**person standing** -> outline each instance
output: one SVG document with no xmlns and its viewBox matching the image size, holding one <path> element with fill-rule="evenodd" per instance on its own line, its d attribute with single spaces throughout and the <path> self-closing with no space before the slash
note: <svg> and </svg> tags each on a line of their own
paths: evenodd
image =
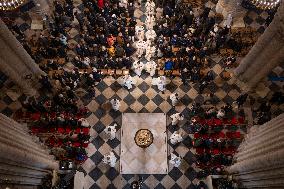
<svg viewBox="0 0 284 189">
<path fill-rule="evenodd" d="M 155 55 L 156 49 L 154 46 L 152 46 L 149 44 L 146 49 L 146 53 L 145 57 L 147 61 L 150 61 L 153 56 Z"/>
<path fill-rule="evenodd" d="M 171 153 L 171 158 L 169 162 L 171 164 L 175 167 L 179 167 L 181 164 L 181 157 L 179 156 L 177 156 L 173 153 Z"/>
<path fill-rule="evenodd" d="M 144 64 L 143 63 L 139 61 L 135 61 L 133 64 L 133 68 L 135 73 L 140 77 L 144 68 Z"/>
<path fill-rule="evenodd" d="M 145 68 L 146 70 L 150 75 L 151 76 L 153 77 L 155 74 L 157 65 L 154 61 L 150 61 L 146 63 Z"/>
<path fill-rule="evenodd" d="M 172 105 L 175 106 L 178 104 L 179 98 L 177 93 L 174 93 L 170 95 L 170 100 L 172 101 Z"/>
<path fill-rule="evenodd" d="M 116 111 L 118 111 L 120 107 L 120 101 L 117 99 L 112 99 L 110 102 L 112 106 L 112 109 Z"/>
<path fill-rule="evenodd" d="M 166 83 L 166 77 L 165 76 L 161 76 L 158 78 L 158 82 L 157 85 L 159 90 L 162 91 L 163 94 L 164 92 L 166 88 L 165 89 Z"/>
<path fill-rule="evenodd" d="M 113 140 L 115 137 L 115 133 L 118 131 L 116 129 L 117 125 L 115 122 L 114 125 L 110 125 L 105 128 L 104 131 L 110 138 L 110 140 Z"/>
<path fill-rule="evenodd" d="M 109 152 L 111 153 L 104 155 L 104 157 L 102 161 L 104 161 L 102 162 L 111 166 L 109 167 L 115 167 L 116 161 L 117 159 L 113 152 Z"/>
<path fill-rule="evenodd" d="M 184 116 L 180 113 L 176 113 L 170 116 L 170 117 L 172 120 L 172 124 L 173 126 L 178 124 L 178 122 L 183 120 L 184 118 Z"/>
<path fill-rule="evenodd" d="M 181 134 L 176 131 L 170 136 L 170 142 L 174 145 L 178 143 L 182 142 L 183 138 L 182 138 Z"/>
<path fill-rule="evenodd" d="M 136 45 L 137 49 L 136 53 L 139 59 L 143 54 L 144 54 L 146 46 L 147 46 L 146 41 L 141 40 L 139 41 L 138 41 Z"/>
</svg>

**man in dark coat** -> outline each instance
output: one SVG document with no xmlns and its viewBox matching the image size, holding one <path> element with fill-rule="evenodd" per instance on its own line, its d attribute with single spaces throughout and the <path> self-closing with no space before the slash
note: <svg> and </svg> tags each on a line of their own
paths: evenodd
<svg viewBox="0 0 284 189">
<path fill-rule="evenodd" d="M 236 102 L 238 105 L 238 107 L 242 106 L 245 102 L 248 96 L 248 95 L 246 92 L 245 94 L 241 94 L 236 100 Z"/>
</svg>

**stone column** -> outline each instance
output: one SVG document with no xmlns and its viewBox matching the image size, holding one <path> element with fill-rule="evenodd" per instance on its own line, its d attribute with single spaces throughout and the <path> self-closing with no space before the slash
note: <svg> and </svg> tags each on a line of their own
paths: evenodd
<svg viewBox="0 0 284 189">
<path fill-rule="evenodd" d="M 38 82 L 38 76 L 45 74 L 34 61 L 15 37 L 12 33 L 7 27 L 1 19 L 0 21 L 0 69 L 16 84 L 22 89 L 25 94 L 29 96 L 33 96 L 37 93 L 37 89 L 36 85 Z M 31 76 L 31 79 L 26 78 L 27 75 Z"/>
<path fill-rule="evenodd" d="M 27 128 L 2 114 L 0 114 L 0 176 L 0 180 L 8 181 L 6 183 L 11 183 L 27 185 L 39 185 L 42 178 L 53 170 L 58 170 L 59 166 L 57 161 L 55 161 L 53 156 L 49 155 L 49 152 L 40 145 L 38 141 L 27 132 Z"/>
<path fill-rule="evenodd" d="M 237 27 L 245 27 L 244 20 L 243 22 L 243 18 L 245 15 L 246 11 L 241 5 L 242 0 L 219 0 L 216 6 L 216 12 L 223 15 L 224 19 L 227 19 L 228 15 L 231 14 L 233 19 L 232 28 Z"/>
<path fill-rule="evenodd" d="M 252 130 L 253 132 L 248 134 L 245 139 L 240 146 L 237 153 L 234 157 L 235 163 L 227 169 L 230 173 L 234 175 L 236 179 L 240 181 L 242 185 L 246 188 L 256 188 L 260 187 L 262 188 L 283 187 L 284 181 L 284 118 L 284 114 L 282 114 L 261 126 L 253 126 L 258 128 Z"/>
<path fill-rule="evenodd" d="M 239 85 L 246 90 L 250 90 L 256 87 L 257 84 L 272 71 L 272 69 L 279 65 L 279 64 L 283 62 L 284 56 L 284 3 L 282 2 L 279 7 L 277 12 L 272 22 L 265 31 L 259 38 L 256 43 L 249 52 L 243 59 L 238 67 L 234 70 L 234 74 L 239 82 Z"/>
</svg>

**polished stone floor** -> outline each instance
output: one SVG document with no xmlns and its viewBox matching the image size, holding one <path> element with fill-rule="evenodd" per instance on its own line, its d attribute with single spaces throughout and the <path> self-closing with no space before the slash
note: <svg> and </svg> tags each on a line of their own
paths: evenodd
<svg viewBox="0 0 284 189">
<path fill-rule="evenodd" d="M 198 85 L 195 84 L 183 85 L 180 78 L 174 78 L 163 95 L 156 86 L 151 86 L 151 77 L 144 73 L 141 78 L 137 78 L 138 82 L 136 86 L 129 91 L 123 88 L 111 77 L 105 78 L 97 87 L 95 99 L 89 99 L 86 95 L 81 98 L 80 103 L 85 104 L 92 111 L 88 118 L 94 130 L 94 139 L 89 147 L 89 152 L 90 158 L 82 165 L 82 169 L 86 174 L 92 188 L 102 188 L 109 185 L 109 188 L 126 188 L 133 181 L 134 175 L 123 175 L 119 174 L 119 161 L 114 169 L 102 163 L 103 155 L 113 150 L 120 161 L 121 140 L 120 129 L 116 135 L 116 139 L 112 140 L 107 140 L 103 131 L 105 127 L 110 124 L 117 123 L 121 129 L 122 123 L 122 113 L 166 113 L 167 116 L 177 112 L 182 112 L 185 116 L 185 120 L 181 122 L 178 128 L 171 126 L 170 121 L 167 121 L 167 130 L 168 138 L 176 130 L 180 131 L 185 136 L 185 140 L 181 144 L 173 146 L 168 141 L 168 153 L 173 152 L 180 155 L 183 159 L 181 167 L 176 168 L 169 165 L 169 174 L 148 175 L 144 175 L 146 188 L 194 188 L 193 184 L 199 181 L 196 178 L 196 170 L 191 166 L 195 161 L 194 151 L 191 147 L 191 139 L 190 137 L 192 133 L 188 126 L 189 114 L 189 108 L 192 102 L 196 102 L 203 103 L 207 96 L 198 94 L 197 89 Z M 227 102 L 232 103 L 241 92 L 235 85 L 231 85 L 227 83 L 223 83 L 221 87 L 216 86 L 213 82 L 208 90 L 214 91 L 217 102 L 216 106 L 219 107 L 223 105 Z M 121 99 L 121 105 L 120 112 L 116 112 L 105 108 L 104 104 L 114 98 Z M 178 92 L 181 99 L 180 106 L 172 107 L 169 96 L 173 92 Z M 242 110 L 239 114 L 243 114 Z"/>
<path fill-rule="evenodd" d="M 166 114 L 162 113 L 122 113 L 122 122 L 120 135 L 121 137 L 120 165 L 120 174 L 168 174 L 168 163 L 167 159 L 168 155 L 167 146 L 167 134 L 166 123 L 167 119 Z M 150 131 L 152 138 L 151 142 L 149 147 L 143 148 L 139 147 L 136 143 L 137 142 L 134 138 L 136 137 L 137 132 L 142 129 Z"/>
<path fill-rule="evenodd" d="M 203 94 L 198 93 L 198 83 L 191 83 L 184 85 L 178 77 L 172 78 L 170 83 L 166 87 L 167 89 L 164 94 L 151 84 L 152 78 L 144 72 L 141 77 L 134 76 L 138 83 L 129 91 L 119 85 L 113 77 L 106 77 L 96 87 L 96 96 L 92 99 L 84 87 L 77 89 L 77 94 L 79 98 L 78 104 L 82 104 L 88 107 L 90 113 L 87 118 L 92 128 L 92 135 L 93 139 L 90 144 L 88 150 L 89 159 L 78 169 L 84 173 L 85 188 L 99 189 L 114 188 L 120 189 L 125 188 L 129 188 L 130 184 L 135 178 L 135 174 L 120 174 L 119 164 L 120 166 L 121 137 L 119 129 L 114 140 L 107 140 L 103 131 L 106 126 L 113 123 L 117 123 L 120 129 L 122 125 L 122 113 L 164 113 L 168 116 L 174 113 L 179 112 L 185 114 L 185 120 L 181 122 L 178 128 L 171 127 L 169 120 L 167 122 L 167 133 L 168 137 L 176 130 L 183 132 L 184 140 L 181 144 L 173 146 L 168 142 L 168 155 L 172 152 L 182 156 L 182 165 L 178 168 L 169 165 L 168 174 L 144 174 L 144 188 L 155 189 L 176 189 L 195 188 L 195 184 L 199 182 L 196 178 L 198 170 L 193 164 L 196 160 L 190 137 L 192 133 L 188 126 L 189 112 L 190 105 L 194 102 L 202 103 L 208 99 L 208 94 L 213 92 L 216 103 L 213 106 L 220 107 L 227 103 L 231 104 L 241 93 L 240 89 L 236 85 L 221 79 L 217 80 L 210 84 Z M 12 117 L 14 112 L 22 108 L 20 101 L 23 101 L 26 97 L 13 85 L 8 81 L 4 83 L 0 93 L 0 112 L 8 116 Z M 250 117 L 251 109 L 256 109 L 261 101 L 266 100 L 260 97 L 254 92 L 243 110 L 235 110 L 237 114 L 245 115 L 246 117 Z M 247 25 L 254 25 L 259 28 L 263 28 L 263 15 L 265 18 L 265 13 L 252 13 L 248 12 L 246 20 Z M 209 68 L 214 72 L 214 75 L 217 79 L 226 70 L 221 66 L 222 59 L 216 55 L 211 57 L 212 63 Z M 115 168 L 111 168 L 102 162 L 103 155 L 113 150 L 118 160 Z M 111 111 L 104 105 L 114 98 L 121 100 L 121 107 L 119 112 Z M 181 102 L 179 106 L 173 107 L 171 105 L 169 97 L 172 92 L 178 92 Z M 272 106 L 272 111 L 275 116 L 284 110 L 284 106 Z M 281 89 L 279 86 L 272 83 L 267 98 L 271 96 L 272 92 Z M 280 69 L 279 74 L 283 73 Z"/>
</svg>

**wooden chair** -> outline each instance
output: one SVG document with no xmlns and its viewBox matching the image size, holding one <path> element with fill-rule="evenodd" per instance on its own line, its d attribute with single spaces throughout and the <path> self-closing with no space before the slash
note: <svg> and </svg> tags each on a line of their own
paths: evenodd
<svg viewBox="0 0 284 189">
<path fill-rule="evenodd" d="M 54 74 L 56 72 L 53 70 L 51 71 L 50 72 L 49 70 L 48 75 L 51 79 Z"/>
<path fill-rule="evenodd" d="M 167 70 L 163 72 L 165 73 L 164 74 L 167 76 L 171 76 L 173 71 L 174 70 Z"/>
<path fill-rule="evenodd" d="M 228 80 L 232 77 L 231 76 L 229 72 L 226 71 L 222 73 L 222 75 L 223 79 Z"/>
<path fill-rule="evenodd" d="M 87 72 L 89 74 L 93 71 L 90 69 L 79 69 L 79 73 L 83 74 L 83 73 Z"/>
<path fill-rule="evenodd" d="M 227 52 L 231 55 L 232 55 L 234 51 L 231 49 L 227 49 Z"/>
<path fill-rule="evenodd" d="M 163 76 L 165 75 L 165 71 L 163 70 L 158 70 L 158 75 Z"/>
<path fill-rule="evenodd" d="M 125 75 L 129 75 L 129 69 L 124 69 L 123 71 L 122 69 L 122 74 Z"/>
<path fill-rule="evenodd" d="M 226 49 L 220 49 L 220 53 L 221 55 L 225 55 L 227 53 Z"/>
<path fill-rule="evenodd" d="M 179 47 L 173 47 L 172 50 L 173 53 L 177 53 L 179 51 Z"/>
<path fill-rule="evenodd" d="M 100 72 L 102 75 L 107 75 L 108 73 L 107 69 L 101 69 Z"/>
<path fill-rule="evenodd" d="M 111 76 L 115 74 L 115 70 L 113 69 L 108 69 L 107 71 L 107 75 L 110 75 Z"/>
<path fill-rule="evenodd" d="M 180 76 L 181 75 L 179 71 L 180 70 L 173 70 L 172 75 L 175 76 Z"/>
<path fill-rule="evenodd" d="M 64 58 L 60 58 L 57 60 L 58 64 L 64 64 L 65 63 L 65 59 Z"/>
<path fill-rule="evenodd" d="M 116 69 L 115 71 L 115 75 L 120 76 L 124 73 L 123 72 L 121 69 Z"/>
</svg>

